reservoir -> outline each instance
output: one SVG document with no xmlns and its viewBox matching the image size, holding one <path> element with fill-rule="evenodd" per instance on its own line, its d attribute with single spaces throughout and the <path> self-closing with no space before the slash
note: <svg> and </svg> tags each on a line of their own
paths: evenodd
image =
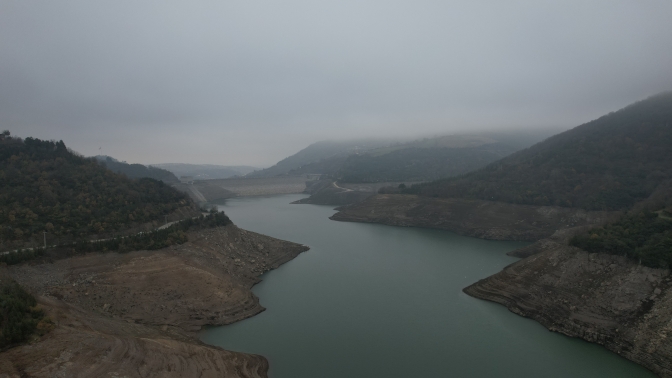
<svg viewBox="0 0 672 378">
<path fill-rule="evenodd" d="M 253 290 L 267 310 L 256 316 L 231 325 L 206 329 L 199 335 L 202 341 L 231 350 L 264 355 L 270 362 L 270 378 L 286 378 L 527 377 L 563 378 L 568 377 L 656 377 L 645 369 L 597 345 L 550 332 L 536 322 L 511 313 L 503 306 L 469 297 L 462 292 L 463 288 L 500 270 L 517 259 L 505 254 L 526 243 L 489 241 L 461 236 L 445 231 L 332 221 L 327 218 L 335 212 L 331 206 L 289 204 L 305 195 L 281 196 L 230 199 L 219 205 L 240 228 L 307 245 L 312 248 L 276 270 L 267 273 Z"/>
</svg>

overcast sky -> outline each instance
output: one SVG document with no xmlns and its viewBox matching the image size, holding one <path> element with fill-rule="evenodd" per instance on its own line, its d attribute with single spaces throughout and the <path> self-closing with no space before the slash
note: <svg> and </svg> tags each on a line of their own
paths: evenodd
<svg viewBox="0 0 672 378">
<path fill-rule="evenodd" d="M 303 0 L 122 1 L 0 0 L 0 129 L 9 129 L 14 135 L 64 140 L 66 145 L 86 155 L 105 154 L 130 162 L 149 163 L 173 162 L 268 166 L 317 140 L 329 138 L 447 134 L 458 131 L 515 127 L 572 127 L 659 92 L 672 89 L 672 0 L 487 1 Z"/>
</svg>

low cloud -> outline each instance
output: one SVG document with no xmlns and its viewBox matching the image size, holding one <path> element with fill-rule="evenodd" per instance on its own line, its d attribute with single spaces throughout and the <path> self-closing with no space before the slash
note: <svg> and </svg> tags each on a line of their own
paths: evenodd
<svg viewBox="0 0 672 378">
<path fill-rule="evenodd" d="M 352 0 L 327 3 L 298 0 L 279 2 L 210 1 L 184 2 L 117 1 L 104 3 L 85 1 L 7 1 L 0 4 L 0 126 L 18 135 L 60 139 L 86 155 L 102 152 L 124 160 L 147 163 L 174 162 L 268 165 L 319 139 L 384 135 L 441 134 L 465 130 L 517 127 L 574 126 L 658 92 L 672 89 L 672 29 L 669 25 L 672 3 L 668 1 L 471 2 Z"/>
</svg>

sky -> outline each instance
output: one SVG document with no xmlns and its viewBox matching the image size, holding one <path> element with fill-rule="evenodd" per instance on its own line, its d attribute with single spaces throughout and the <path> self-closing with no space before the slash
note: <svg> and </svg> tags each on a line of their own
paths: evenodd
<svg viewBox="0 0 672 378">
<path fill-rule="evenodd" d="M 134 163 L 152 164 L 173 162 L 268 166 L 318 140 L 375 137 L 410 137 L 513 128 L 573 127 L 660 92 L 672 90 L 672 0 L 457 1 L 435 0 L 354 0 L 320 1 L 314 0 L 68 1 L 0 0 L 0 128 L 22 137 L 64 140 L 67 146 L 87 156 L 103 154 Z"/>
</svg>

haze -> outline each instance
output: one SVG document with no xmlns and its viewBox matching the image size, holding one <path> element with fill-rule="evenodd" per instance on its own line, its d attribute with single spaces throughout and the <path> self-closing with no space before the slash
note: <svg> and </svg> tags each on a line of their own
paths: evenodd
<svg viewBox="0 0 672 378">
<path fill-rule="evenodd" d="M 344 0 L 328 2 L 304 1 L 113 1 L 6 1 L 0 2 L 0 127 L 20 136 L 64 140 L 68 146 L 86 155 L 106 154 L 124 160 L 148 164 L 165 162 L 270 165 L 315 141 L 330 138 L 410 136 L 508 128 L 572 127 L 672 87 L 672 2 L 667 0 L 635 1 L 420 1 Z"/>
</svg>

